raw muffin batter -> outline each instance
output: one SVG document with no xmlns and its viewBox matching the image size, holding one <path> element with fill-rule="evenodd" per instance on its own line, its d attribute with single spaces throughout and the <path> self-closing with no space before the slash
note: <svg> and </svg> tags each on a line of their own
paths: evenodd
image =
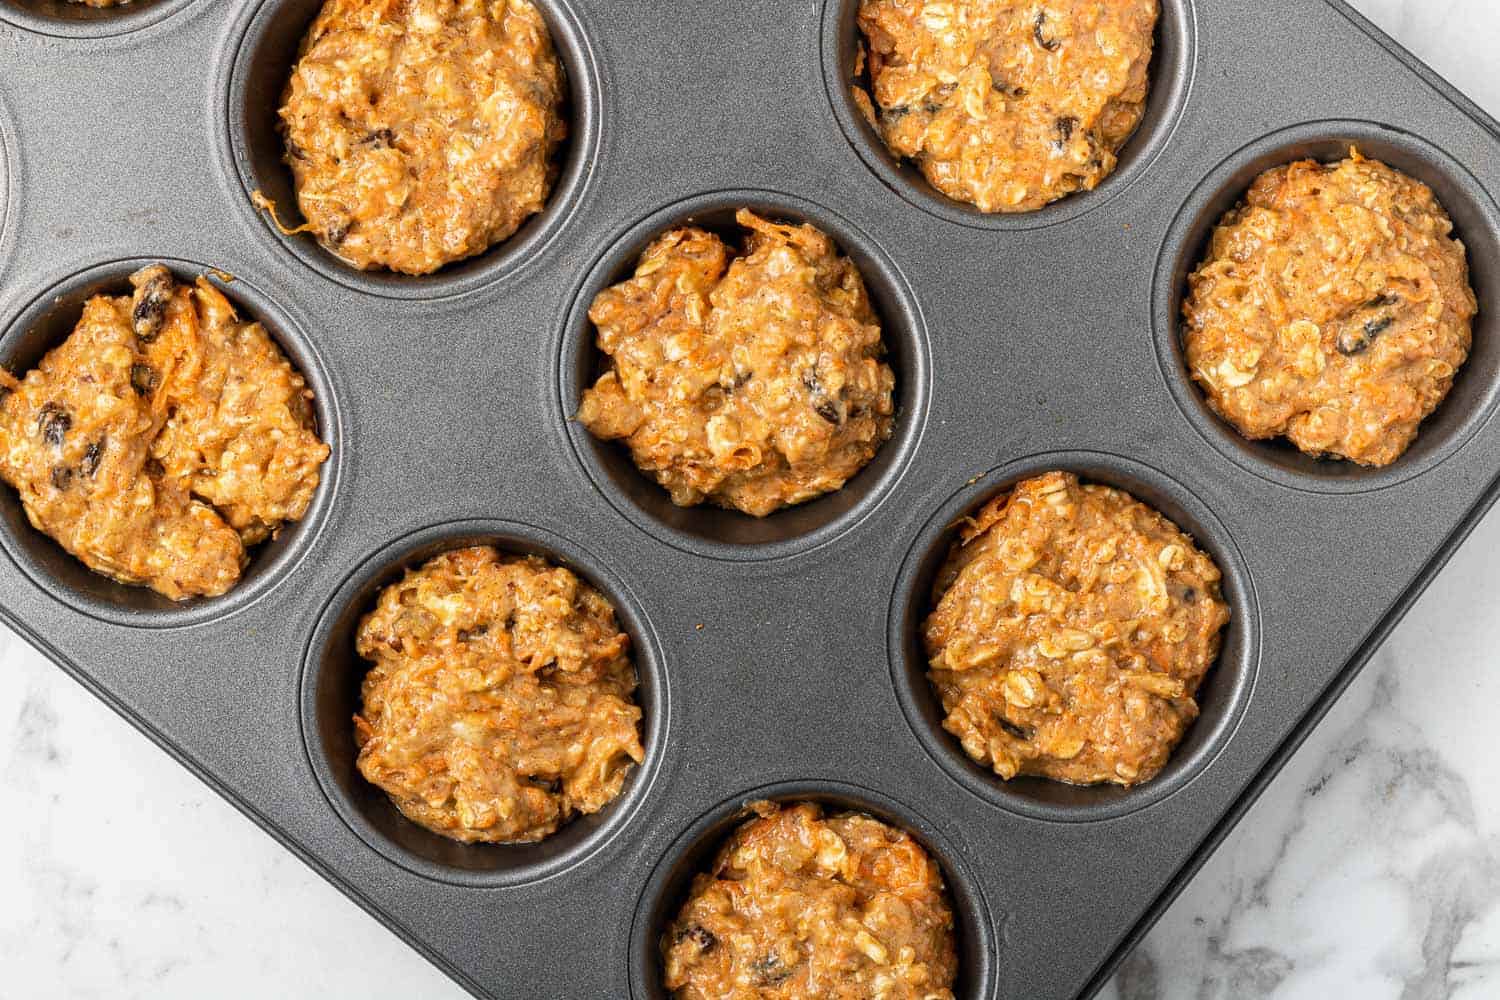
<svg viewBox="0 0 1500 1000">
<path fill-rule="evenodd" d="M 644 759 L 638 731 L 642 711 L 632 701 L 637 682 L 628 643 L 606 598 L 570 571 L 533 556 L 504 555 L 489 547 L 472 547 L 439 555 L 382 592 L 375 610 L 362 621 L 357 639 L 358 654 L 374 663 L 363 683 L 363 707 L 354 720 L 359 770 L 411 820 L 436 833 L 463 842 L 539 842 L 578 813 L 596 813 L 620 793 L 630 764 Z"/>
<path fill-rule="evenodd" d="M 247 561 L 247 549 L 273 535 L 283 523 L 300 519 L 312 500 L 329 448 L 318 438 L 308 386 L 258 323 L 242 321 L 226 298 L 203 278 L 192 287 L 179 285 L 165 266 L 153 265 L 132 275 L 133 296 L 91 298 L 72 334 L 20 382 L 0 369 L 0 476 L 18 491 L 30 522 L 95 571 L 124 583 L 145 585 L 174 600 L 223 594 L 237 582 Z"/>
<path fill-rule="evenodd" d="M 777 225 L 742 209 L 736 220 L 751 233 L 739 257 L 718 236 L 693 226 L 670 231 L 648 246 L 632 278 L 597 295 L 589 314 L 597 329 L 597 346 L 612 365 L 583 396 L 578 418 L 596 437 L 624 440 L 638 466 L 666 488 L 675 504 L 689 506 L 708 501 L 759 517 L 837 489 L 871 460 L 892 431 L 894 375 L 885 362 L 880 326 L 859 271 L 829 237 L 810 225 Z"/>
<path fill-rule="evenodd" d="M 543 207 L 556 175 L 552 155 L 567 133 L 561 114 L 565 81 L 543 17 L 528 0 L 327 0 L 305 39 L 280 112 L 289 163 L 307 227 L 327 249 L 357 267 L 422 275 L 483 251 L 507 237 Z"/>
<path fill-rule="evenodd" d="M 1419 424 L 1443 402 L 1468 354 L 1477 302 L 1469 283 L 1465 247 L 1451 236 L 1452 223 L 1428 186 L 1353 150 L 1349 159 L 1330 165 L 1307 160 L 1269 170 L 1256 179 L 1243 203 L 1227 214 L 1214 233 L 1207 256 L 1191 277 L 1184 305 L 1186 362 L 1214 409 L 1249 439 L 1285 436 L 1302 451 L 1381 467 L 1397 460 L 1417 436 Z"/>
<path fill-rule="evenodd" d="M 947 714 L 943 726 L 959 738 L 966 753 L 1007 780 L 1026 773 L 1075 784 L 1137 784 L 1155 776 L 1198 713 L 1194 692 L 1217 656 L 1229 611 L 1221 596 L 1219 567 L 1168 519 L 1118 489 L 1080 483 L 1072 473 L 1052 472 L 1022 482 L 984 506 L 965 526 L 934 586 L 935 609 L 923 626 L 931 679 Z"/>
<path fill-rule="evenodd" d="M 858 20 L 868 45 L 868 75 L 874 99 L 858 85 L 853 94 L 895 155 L 913 160 L 938 192 L 988 213 L 1034 211 L 1073 192 L 1092 190 L 1115 169 L 1117 152 L 1139 124 L 1145 109 L 1158 6 L 1153 0 L 861 0 Z"/>
<path fill-rule="evenodd" d="M 828 815 L 813 802 L 784 806 L 762 801 L 752 807 L 757 816 L 742 824 L 720 850 L 710 872 L 695 876 L 686 904 L 662 939 L 666 985 L 678 1000 L 815 1000 L 952 1000 L 957 966 L 953 919 L 939 866 L 908 834 L 860 813 Z"/>
</svg>

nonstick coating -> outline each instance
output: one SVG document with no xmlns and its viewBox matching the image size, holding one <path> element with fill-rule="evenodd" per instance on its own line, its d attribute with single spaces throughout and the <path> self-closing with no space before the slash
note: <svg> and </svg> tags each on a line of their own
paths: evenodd
<svg viewBox="0 0 1500 1000">
<path fill-rule="evenodd" d="M 1241 4 L 1163 0 L 1150 109 L 1115 178 L 1032 216 L 986 217 L 937 198 L 910 168 L 892 162 L 852 108 L 854 0 L 540 0 L 569 77 L 571 134 L 549 208 L 505 245 L 427 278 L 352 272 L 305 236 L 283 237 L 249 199 L 261 189 L 298 222 L 274 121 L 282 85 L 317 0 L 145 0 L 102 14 L 44 0 L 0 0 L 0 363 L 24 368 L 65 335 L 87 294 L 119 290 L 140 261 L 166 259 L 184 278 L 207 272 L 307 373 L 333 454 L 311 515 L 257 554 L 245 584 L 224 598 L 175 607 L 91 576 L 28 525 L 13 494 L 0 491 L 0 616 L 476 996 L 660 998 L 657 937 L 691 877 L 754 798 L 814 799 L 906 826 L 941 862 L 958 917 L 964 997 L 1071 997 L 1095 990 L 1257 795 L 1495 498 L 1500 446 L 1493 414 L 1500 385 L 1500 143 L 1494 123 L 1339 4 L 1310 0 Z M 916 640 L 934 572 L 958 520 L 1021 476 L 1055 467 L 1126 489 L 1162 509 L 1220 561 L 1234 618 L 1201 695 L 1203 713 L 1161 777 L 1131 790 L 1001 782 L 966 759 L 939 725 Z M 571 418 L 600 361 L 585 314 L 595 292 L 626 273 L 649 238 L 688 219 L 732 235 L 737 207 L 823 226 L 860 265 L 882 318 L 900 404 L 892 441 L 840 494 L 758 521 L 714 509 L 677 510 L 613 446 L 593 440 Z M 1339 157 L 1351 142 L 1434 186 L 1468 247 L 1481 306 L 1473 357 L 1413 450 L 1389 469 L 1367 473 L 1239 439 L 1212 416 L 1182 369 L 1176 316 L 1183 282 L 1215 221 L 1261 169 L 1300 156 Z M 354 774 L 351 720 L 362 670 L 350 637 L 380 586 L 426 555 L 472 541 L 543 554 L 573 567 L 612 599 L 636 652 L 647 759 L 611 806 L 536 847 L 458 847 L 418 831 Z"/>
</svg>

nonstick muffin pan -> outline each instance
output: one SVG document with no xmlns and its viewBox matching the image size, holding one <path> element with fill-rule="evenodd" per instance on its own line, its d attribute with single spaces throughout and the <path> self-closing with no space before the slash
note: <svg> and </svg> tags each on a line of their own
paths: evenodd
<svg viewBox="0 0 1500 1000">
<path fill-rule="evenodd" d="M 1151 108 L 1114 178 L 1031 216 L 984 217 L 936 198 L 915 173 L 887 158 L 848 100 L 854 0 L 625 3 L 541 0 L 569 74 L 572 131 L 552 205 L 509 243 L 427 279 L 352 273 L 304 237 L 282 237 L 249 202 L 258 187 L 295 217 L 271 116 L 315 0 L 154 0 L 102 15 L 43 0 L 0 1 L 0 364 L 24 369 L 67 332 L 89 293 L 119 290 L 137 261 L 161 258 L 185 275 L 208 270 L 244 312 L 264 322 L 309 378 L 332 455 L 310 516 L 257 554 L 244 583 L 223 598 L 177 606 L 90 576 L 26 523 L 13 491 L 0 491 L 0 610 L 12 626 L 470 991 L 490 997 L 662 997 L 654 941 L 692 874 L 749 800 L 814 798 L 908 827 L 944 865 L 960 933 L 963 997 L 1069 997 L 1094 991 L 1242 813 L 1496 497 L 1500 432 L 1492 418 L 1500 381 L 1500 134 L 1491 120 L 1340 4 L 1311 0 L 1243 4 L 1163 0 Z M 1128 791 L 998 781 L 969 762 L 940 728 L 915 641 L 932 576 L 957 519 L 1020 477 L 1055 466 L 1126 489 L 1168 513 L 1220 562 L 1233 615 L 1222 657 L 1200 692 L 1203 714 L 1160 777 Z M 620 277 L 653 234 L 688 217 L 722 229 L 740 205 L 822 226 L 860 263 L 883 318 L 901 405 L 892 442 L 844 491 L 760 522 L 709 509 L 676 510 L 622 458 L 568 420 L 597 364 L 585 315 L 592 293 Z M 1182 368 L 1175 318 L 1183 283 L 1211 226 L 1260 169 L 1304 155 L 1339 157 L 1353 144 L 1432 185 L 1466 242 L 1481 310 L 1472 358 L 1411 453 L 1384 471 L 1310 461 L 1279 444 L 1242 442 L 1208 411 Z M 360 674 L 351 631 L 378 587 L 424 555 L 477 540 L 545 554 L 571 566 L 610 597 L 635 641 L 647 757 L 612 806 L 531 848 L 465 847 L 423 835 L 355 777 L 349 722 Z"/>
</svg>

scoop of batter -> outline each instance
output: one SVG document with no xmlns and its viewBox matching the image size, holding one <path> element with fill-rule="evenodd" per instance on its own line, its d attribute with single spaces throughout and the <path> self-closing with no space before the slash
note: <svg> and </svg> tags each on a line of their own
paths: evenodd
<svg viewBox="0 0 1500 1000">
<path fill-rule="evenodd" d="M 1115 169 L 1118 151 L 1138 125 L 1145 110 L 1158 4 L 1153 0 L 861 0 L 858 21 L 868 43 L 868 73 L 876 109 L 870 106 L 868 93 L 856 86 L 855 94 L 895 155 L 913 160 L 936 190 L 988 213 L 1034 211 L 1073 192 L 1092 190 Z"/>
<path fill-rule="evenodd" d="M 545 838 L 578 813 L 596 813 L 620 793 L 630 764 L 644 759 L 638 731 L 641 714 L 632 697 L 637 684 L 627 635 L 619 630 L 609 601 L 570 571 L 533 556 L 504 555 L 489 547 L 473 547 L 439 555 L 385 590 L 358 630 L 357 652 L 374 664 L 363 682 L 363 707 L 354 720 L 359 769 L 366 779 L 383 789 L 408 818 L 437 834 L 462 842 L 529 843 Z"/>
<path fill-rule="evenodd" d="M 753 807 L 757 816 L 740 826 L 720 850 L 710 872 L 695 876 L 687 901 L 661 941 L 665 964 L 665 984 L 679 1000 L 870 1000 L 952 1000 L 957 967 L 953 917 L 938 864 L 907 834 L 861 813 L 828 815 L 815 803 L 782 806 L 762 801 Z"/>
<path fill-rule="evenodd" d="M 561 114 L 565 81 L 543 18 L 530 0 L 327 0 L 309 31 L 285 92 L 280 115 L 300 207 L 309 228 L 327 249 L 359 268 L 424 274 L 483 251 L 507 237 L 544 206 L 555 176 L 553 153 L 567 133 Z"/>
<path fill-rule="evenodd" d="M 1195 691 L 1218 654 L 1229 611 L 1221 596 L 1219 567 L 1168 519 L 1118 489 L 1081 483 L 1072 474 L 1053 472 L 1023 482 L 984 506 L 964 528 L 934 586 L 936 607 L 923 626 L 931 679 L 946 712 L 944 727 L 958 737 L 967 754 L 1005 779 L 1028 773 L 1075 784 L 1136 784 L 1155 776 L 1198 713 Z"/>
<path fill-rule="evenodd" d="M 309 389 L 259 324 L 240 320 L 228 300 L 203 278 L 192 288 L 178 285 L 167 268 L 156 264 L 132 275 L 133 296 L 91 298 L 72 334 L 19 382 L 0 371 L 0 476 L 18 491 L 30 522 L 94 570 L 121 582 L 148 586 L 173 600 L 222 594 L 236 584 L 247 561 L 246 547 L 264 540 L 286 522 L 301 519 L 312 499 L 329 449 L 317 436 Z"/>
<path fill-rule="evenodd" d="M 1388 466 L 1411 445 L 1423 420 L 1444 400 L 1468 354 L 1477 302 L 1469 283 L 1465 247 L 1451 236 L 1452 222 L 1427 185 L 1355 152 L 1332 166 L 1306 160 L 1271 169 L 1255 180 L 1244 202 L 1226 215 L 1214 233 L 1207 255 L 1192 275 L 1184 305 L 1186 362 L 1214 410 L 1250 439 L 1284 436 L 1308 454 L 1348 459 L 1365 466 Z"/>
<path fill-rule="evenodd" d="M 670 231 L 648 246 L 632 278 L 598 294 L 590 310 L 599 348 L 612 365 L 584 395 L 577 419 L 597 437 L 624 440 L 638 466 L 668 490 L 675 504 L 689 506 L 708 501 L 759 517 L 837 489 L 871 460 L 892 431 L 894 375 L 884 362 L 880 327 L 857 267 L 815 227 L 775 224 L 742 209 L 736 218 L 751 234 L 739 257 L 716 235 L 693 227 Z"/>
</svg>

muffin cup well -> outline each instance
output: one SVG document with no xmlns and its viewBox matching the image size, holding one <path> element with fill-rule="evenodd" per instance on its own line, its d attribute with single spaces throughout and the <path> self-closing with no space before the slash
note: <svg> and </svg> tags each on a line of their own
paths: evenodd
<svg viewBox="0 0 1500 1000">
<path fill-rule="evenodd" d="M 439 299 L 467 293 L 513 274 L 540 256 L 574 215 L 586 193 L 599 148 L 601 128 L 601 85 L 593 47 L 570 0 L 533 0 L 547 24 L 567 82 L 567 99 L 563 111 L 570 133 L 557 153 L 560 170 L 545 207 L 507 238 L 480 254 L 451 264 L 430 275 L 408 275 L 385 271 L 362 271 L 323 248 L 309 232 L 284 236 L 268 214 L 250 201 L 257 191 L 274 203 L 280 223 L 294 228 L 305 222 L 298 205 L 291 172 L 284 162 L 284 144 L 277 119 L 284 89 L 299 55 L 302 41 L 324 0 L 260 0 L 239 20 L 223 87 L 226 101 L 223 138 L 232 176 L 238 180 L 244 210 L 254 215 L 261 234 L 328 279 L 368 294 L 397 299 Z"/>
<path fill-rule="evenodd" d="M 558 380 L 560 424 L 589 479 L 617 510 L 646 531 L 683 550 L 721 559 L 765 560 L 810 550 L 842 534 L 877 508 L 901 476 L 913 456 L 925 422 L 929 395 L 929 344 L 921 313 L 912 291 L 892 260 L 872 239 L 833 212 L 802 199 L 769 191 L 732 190 L 694 196 L 654 213 L 620 236 L 588 272 L 569 309 L 560 347 Z M 837 491 L 761 518 L 707 504 L 678 508 L 663 488 L 636 467 L 624 443 L 599 440 L 574 419 L 585 391 L 605 368 L 587 312 L 599 292 L 630 277 L 642 252 L 658 235 L 674 227 L 693 224 L 721 234 L 733 247 L 742 243 L 744 232 L 733 219 L 741 207 L 771 219 L 810 224 L 828 234 L 859 268 L 881 323 L 887 362 L 894 371 L 896 412 L 892 436 L 865 467 Z"/>
<path fill-rule="evenodd" d="M 1171 225 L 1155 271 L 1151 302 L 1155 342 L 1163 376 L 1179 408 L 1198 433 L 1222 454 L 1245 470 L 1282 485 L 1317 493 L 1356 493 L 1393 486 L 1429 470 L 1457 452 L 1491 416 L 1500 394 L 1500 210 L 1478 181 L 1446 153 L 1418 135 L 1379 124 L 1359 121 L 1321 121 L 1292 127 L 1252 142 L 1215 167 L 1190 196 Z M 1479 301 L 1470 356 L 1458 373 L 1448 397 L 1422 425 L 1410 449 L 1392 464 L 1381 468 L 1364 467 L 1348 461 L 1320 459 L 1303 453 L 1285 439 L 1249 440 L 1212 411 L 1204 395 L 1188 374 L 1182 340 L 1182 305 L 1190 275 L 1202 259 L 1213 232 L 1226 212 L 1242 201 L 1251 183 L 1265 171 L 1306 157 L 1330 163 L 1347 158 L 1351 147 L 1428 185 L 1454 221 L 1454 236 L 1466 246 L 1471 284 Z"/>
<path fill-rule="evenodd" d="M 1182 117 L 1194 79 L 1197 54 L 1197 31 L 1193 0 L 1161 0 L 1150 72 L 1150 91 L 1144 115 L 1136 130 L 1119 151 L 1116 169 L 1093 190 L 1075 193 L 1033 212 L 1018 213 L 986 213 L 966 203 L 949 198 L 934 188 L 913 163 L 895 156 L 855 102 L 851 88 L 863 84 L 855 71 L 863 37 L 856 21 L 861 0 L 825 0 L 821 45 L 825 84 L 834 116 L 853 149 L 886 186 L 915 206 L 945 221 L 975 228 L 997 230 L 1025 230 L 1038 229 L 1073 220 L 1110 201 L 1145 173 L 1171 140 Z"/>
<path fill-rule="evenodd" d="M 371 555 L 342 584 L 322 612 L 306 652 L 301 679 L 301 728 L 311 767 L 326 797 L 347 825 L 374 850 L 408 871 L 438 881 L 467 886 L 505 886 L 539 881 L 580 864 L 620 833 L 648 795 L 667 739 L 668 691 L 664 659 L 651 626 L 626 587 L 581 547 L 536 527 L 498 520 L 467 520 L 435 525 L 400 538 Z M 576 817 L 547 839 L 533 844 L 465 844 L 434 834 L 403 816 L 384 791 L 365 780 L 358 770 L 352 720 L 361 703 L 361 684 L 371 665 L 355 651 L 356 634 L 361 620 L 374 606 L 381 591 L 411 569 L 444 552 L 473 545 L 491 545 L 505 552 L 537 555 L 568 568 L 599 590 L 612 603 L 621 628 L 629 635 L 639 683 L 635 698 L 643 713 L 644 763 L 632 767 L 620 795 L 597 813 Z"/>
<path fill-rule="evenodd" d="M 719 847 L 737 826 L 753 815 L 748 807 L 759 800 L 781 803 L 818 802 L 830 811 L 861 812 L 907 832 L 940 864 L 954 916 L 959 969 L 954 995 L 965 1000 L 991 997 L 995 994 L 999 944 L 982 889 L 961 858 L 933 824 L 908 807 L 874 791 L 834 780 L 806 780 L 777 783 L 750 790 L 721 803 L 695 821 L 668 849 L 651 874 L 638 903 L 631 931 L 629 952 L 631 993 L 635 1000 L 670 1000 L 664 984 L 659 938 L 684 903 L 694 875 L 707 869 Z"/>
<path fill-rule="evenodd" d="M 140 30 L 165 20 L 191 4 L 195 0 L 136 0 L 110 7 L 97 8 L 62 0 L 0 0 L 0 19 L 39 34 L 71 38 L 107 38 Z"/>
<path fill-rule="evenodd" d="M 12 319 L 0 337 L 0 365 L 21 377 L 73 332 L 87 300 L 97 295 L 131 295 L 130 274 L 154 262 L 166 265 L 180 281 L 207 275 L 236 308 L 241 319 L 258 321 L 304 378 L 313 395 L 318 434 L 331 450 L 321 469 L 319 485 L 303 519 L 284 525 L 271 539 L 250 549 L 250 561 L 240 581 L 224 595 L 175 602 L 147 588 L 119 583 L 95 572 L 29 523 L 16 490 L 0 483 L 0 544 L 34 583 L 57 599 L 83 613 L 112 623 L 143 628 L 184 626 L 224 617 L 258 600 L 292 574 L 320 534 L 334 502 L 342 453 L 342 422 L 329 375 L 302 326 L 281 307 L 243 278 L 221 281 L 218 267 L 164 257 L 144 257 L 114 261 L 89 267 L 49 287 Z"/>
<path fill-rule="evenodd" d="M 1259 657 L 1260 624 L 1258 603 L 1247 565 L 1222 524 L 1187 488 L 1157 470 L 1124 458 L 1092 452 L 1043 453 L 1005 465 L 977 478 L 950 498 L 926 525 L 902 566 L 890 608 L 888 635 L 891 671 L 897 697 L 920 743 L 946 772 L 976 795 L 1002 808 L 1036 819 L 1055 821 L 1097 821 L 1119 817 L 1165 799 L 1202 773 L 1231 739 L 1252 693 Z M 922 646 L 921 627 L 934 606 L 931 590 L 961 523 L 982 505 L 1024 479 L 1053 470 L 1075 473 L 1083 481 L 1117 487 L 1166 516 L 1213 558 L 1223 573 L 1222 589 L 1232 617 L 1225 630 L 1220 654 L 1195 695 L 1201 712 L 1158 775 L 1129 789 L 1111 785 L 1077 786 L 1027 775 L 1006 781 L 967 755 L 956 738 L 943 729 L 944 710 L 927 674 L 928 658 Z"/>
</svg>

